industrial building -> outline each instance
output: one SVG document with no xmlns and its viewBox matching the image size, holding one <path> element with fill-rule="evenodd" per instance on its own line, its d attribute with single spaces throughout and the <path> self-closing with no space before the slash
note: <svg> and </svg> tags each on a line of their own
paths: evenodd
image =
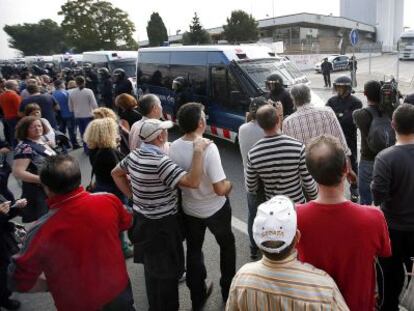
<svg viewBox="0 0 414 311">
<path fill-rule="evenodd" d="M 382 44 L 383 51 L 387 52 L 395 50 L 398 41 L 403 30 L 404 0 L 340 0 L 340 16 L 347 18 L 352 18 L 358 21 L 372 25 L 376 27 L 376 41 Z"/>
<path fill-rule="evenodd" d="M 365 52 L 369 50 L 378 50 L 380 47 L 375 44 L 375 26 L 349 18 L 327 15 L 307 13 L 298 13 L 294 14 L 258 20 L 259 38 L 259 42 L 267 43 L 278 42 L 283 42 L 283 52 L 290 54 L 317 53 L 342 53 L 351 52 L 352 48 L 349 43 L 349 32 L 354 28 L 358 28 L 360 35 L 360 43 L 358 44 L 357 51 Z M 225 39 L 223 35 L 223 27 L 207 29 L 215 43 L 219 42 Z M 182 38 L 182 34 L 169 36 L 169 44 L 181 43 Z M 139 42 L 141 47 L 148 46 L 148 40 Z"/>
</svg>

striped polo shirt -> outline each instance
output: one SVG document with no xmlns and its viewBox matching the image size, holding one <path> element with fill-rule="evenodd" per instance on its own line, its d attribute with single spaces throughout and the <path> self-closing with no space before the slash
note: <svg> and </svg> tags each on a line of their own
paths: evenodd
<svg viewBox="0 0 414 311">
<path fill-rule="evenodd" d="M 177 204 L 178 204 L 176 187 L 181 178 L 187 173 L 173 162 L 156 146 L 143 143 L 140 148 L 133 151 L 125 158 L 120 163 L 120 167 L 130 175 L 133 197 L 133 209 L 139 213 L 150 219 L 159 219 L 177 213 Z"/>
<path fill-rule="evenodd" d="M 244 265 L 237 273 L 233 280 L 230 290 L 229 296 L 226 307 L 226 311 L 247 310 L 245 311 L 280 310 L 286 311 L 295 310 L 307 310 L 311 311 L 315 310 L 349 310 L 337 286 L 332 278 L 325 272 L 316 268 L 309 264 L 303 263 L 297 260 L 297 252 L 295 251 L 285 259 L 280 261 L 272 261 L 263 256 L 262 260 Z"/>
<path fill-rule="evenodd" d="M 262 138 L 251 149 L 248 154 L 245 172 L 246 187 L 249 192 L 256 192 L 260 181 L 262 181 L 265 189 L 266 199 L 269 199 L 276 195 L 285 195 L 291 198 L 294 202 L 299 203 L 305 202 L 305 191 L 309 199 L 315 199 L 317 195 L 317 186 L 307 169 L 305 161 L 305 146 L 300 142 L 292 138 L 285 135 L 280 135 Z"/>
</svg>

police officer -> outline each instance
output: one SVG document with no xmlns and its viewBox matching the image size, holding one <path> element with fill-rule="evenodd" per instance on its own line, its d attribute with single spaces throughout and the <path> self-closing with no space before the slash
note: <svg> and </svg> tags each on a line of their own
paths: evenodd
<svg viewBox="0 0 414 311">
<path fill-rule="evenodd" d="M 67 67 L 66 67 L 62 69 L 62 78 L 64 79 L 65 83 L 67 83 L 72 80 L 74 80 L 74 72 L 71 68 Z"/>
<path fill-rule="evenodd" d="M 325 86 L 331 88 L 331 83 L 330 74 L 333 69 L 332 63 L 328 61 L 328 58 L 324 58 L 324 60 L 321 65 L 321 71 L 323 75 Z"/>
<path fill-rule="evenodd" d="M 352 56 L 349 61 L 349 67 L 351 78 L 352 83 L 352 87 L 356 87 L 357 85 L 356 75 L 357 67 L 357 61 L 355 57 L 356 56 Z"/>
<path fill-rule="evenodd" d="M 184 77 L 180 76 L 178 76 L 173 80 L 172 85 L 172 89 L 175 93 L 175 110 L 174 108 L 175 114 L 176 114 L 179 108 L 183 105 L 189 102 L 193 102 L 193 95 L 189 86 L 188 85 L 187 81 Z"/>
<path fill-rule="evenodd" d="M 113 80 L 113 94 L 115 98 L 119 95 L 125 93 L 132 95 L 133 95 L 133 86 L 131 82 L 127 77 L 125 71 L 121 68 L 117 68 L 112 72 Z"/>
<path fill-rule="evenodd" d="M 284 88 L 283 79 L 280 75 L 276 74 L 272 74 L 267 77 L 265 83 L 267 88 L 270 92 L 265 97 L 275 102 L 281 102 L 283 107 L 283 116 L 286 117 L 294 112 L 294 104 L 289 92 Z"/>
<path fill-rule="evenodd" d="M 98 80 L 98 76 L 93 69 L 93 67 L 91 63 L 86 63 L 83 65 L 85 80 L 86 80 L 85 87 L 91 89 L 94 93 L 96 96 L 98 92 L 98 85 L 99 81 Z"/>
<path fill-rule="evenodd" d="M 99 78 L 99 91 L 103 105 L 106 107 L 113 109 L 113 93 L 112 91 L 113 85 L 111 77 L 109 70 L 105 67 L 103 67 L 98 70 Z"/>
<path fill-rule="evenodd" d="M 356 97 L 352 95 L 352 80 L 346 76 L 341 76 L 336 79 L 333 84 L 334 89 L 337 94 L 329 99 L 326 105 L 332 108 L 336 115 L 342 128 L 344 134 L 348 145 L 352 153 L 350 158 L 353 171 L 356 172 L 358 167 L 357 162 L 357 128 L 353 121 L 352 113 L 356 110 L 362 108 L 362 102 Z M 353 184 L 350 188 L 352 201 L 357 202 L 359 197 L 358 194 L 357 185 Z"/>
</svg>

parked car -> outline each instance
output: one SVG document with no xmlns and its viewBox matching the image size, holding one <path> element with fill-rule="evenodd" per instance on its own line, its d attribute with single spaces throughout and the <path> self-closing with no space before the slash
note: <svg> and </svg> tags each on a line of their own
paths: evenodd
<svg viewBox="0 0 414 311">
<path fill-rule="evenodd" d="M 333 71 L 348 70 L 349 70 L 350 63 L 350 59 L 348 56 L 344 55 L 332 55 L 328 56 L 328 61 L 332 64 L 333 70 Z M 321 63 L 323 62 L 323 58 L 322 61 L 315 64 L 315 68 L 316 72 L 320 73 L 321 71 Z"/>
</svg>

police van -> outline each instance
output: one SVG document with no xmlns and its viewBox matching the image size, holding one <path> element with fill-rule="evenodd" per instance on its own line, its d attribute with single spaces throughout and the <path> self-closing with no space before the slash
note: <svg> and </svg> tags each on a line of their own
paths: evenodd
<svg viewBox="0 0 414 311">
<path fill-rule="evenodd" d="M 243 46 L 218 45 L 214 46 L 186 46 L 147 48 L 138 49 L 137 74 L 137 91 L 139 96 L 145 93 L 153 93 L 159 96 L 161 100 L 165 118 L 175 121 L 175 94 L 171 87 L 174 78 L 181 76 L 187 80 L 194 101 L 203 103 L 207 117 L 207 133 L 233 142 L 237 142 L 237 135 L 239 126 L 244 123 L 251 99 L 264 95 L 267 91 L 264 80 L 271 74 L 276 73 L 282 76 L 285 84 L 288 88 L 296 84 L 309 82 L 305 75 L 291 62 L 287 59 L 276 55 L 268 48 L 257 46 Z M 312 94 L 313 101 L 318 100 L 317 96 Z"/>
<path fill-rule="evenodd" d="M 135 78 L 136 70 L 136 66 L 137 56 L 135 51 L 94 51 L 90 52 L 83 52 L 83 63 L 90 63 L 97 69 L 104 67 L 106 67 L 111 73 L 114 69 L 121 68 L 125 71 L 127 77 L 131 78 Z"/>
<path fill-rule="evenodd" d="M 81 66 L 83 61 L 83 55 L 81 54 L 56 54 L 51 56 L 56 69 L 61 70 L 66 67 L 73 68 L 71 67 Z"/>
</svg>

